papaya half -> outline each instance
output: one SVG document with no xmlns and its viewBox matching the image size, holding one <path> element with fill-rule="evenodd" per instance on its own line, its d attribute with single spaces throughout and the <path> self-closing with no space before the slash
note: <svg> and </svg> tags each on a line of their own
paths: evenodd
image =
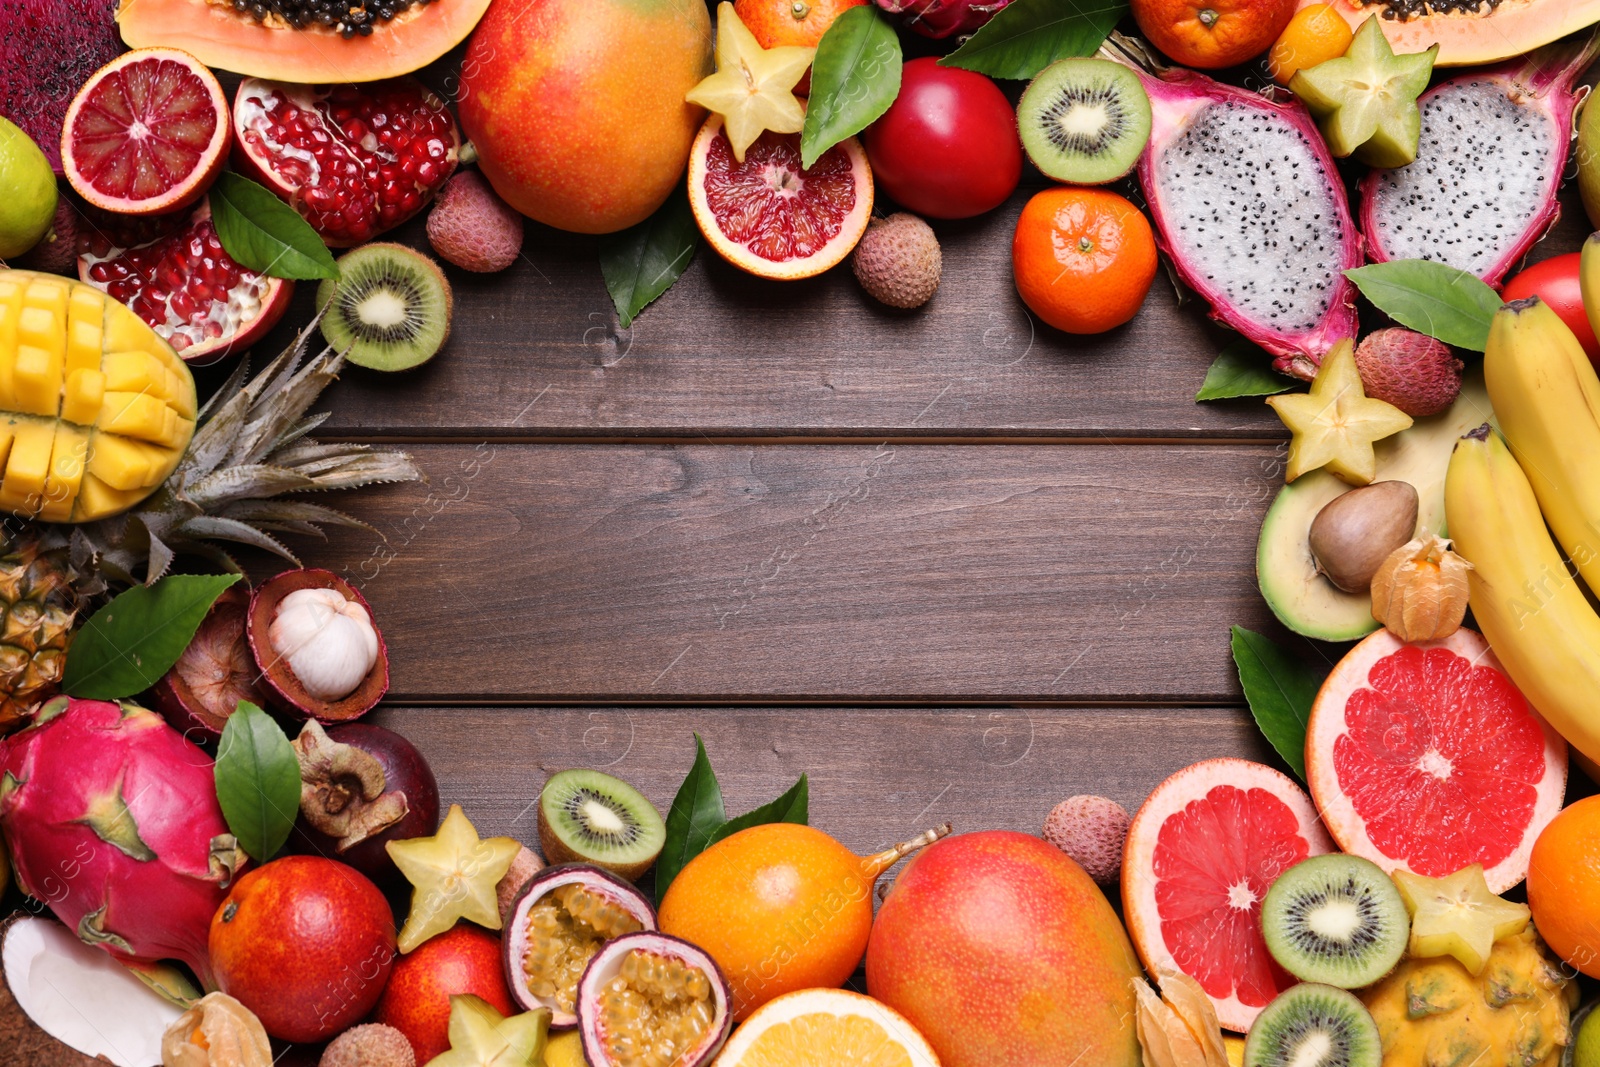
<svg viewBox="0 0 1600 1067">
<path fill-rule="evenodd" d="M 1600 21 L 1600 0 L 1486 0 L 1487 9 L 1477 0 L 1380 0 L 1363 3 L 1356 0 L 1298 0 L 1297 8 L 1327 2 L 1356 30 L 1369 17 L 1376 15 L 1394 53 L 1419 53 L 1436 44 L 1440 45 L 1434 66 L 1462 66 L 1493 62 L 1525 53 Z"/>
<path fill-rule="evenodd" d="M 491 0 L 439 0 L 410 6 L 388 21 L 375 24 L 371 35 L 346 38 L 334 29 L 317 24 L 296 30 L 279 19 L 269 25 L 235 9 L 233 4 L 211 0 L 120 0 L 115 17 L 123 40 L 130 48 L 171 47 L 190 53 L 205 65 L 247 76 L 297 83 L 367 82 L 408 74 L 438 59 L 468 35 L 488 8 Z"/>
</svg>

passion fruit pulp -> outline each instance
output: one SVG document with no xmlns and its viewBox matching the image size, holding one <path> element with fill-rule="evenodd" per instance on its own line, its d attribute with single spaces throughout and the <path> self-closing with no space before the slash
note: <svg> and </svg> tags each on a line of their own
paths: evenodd
<svg viewBox="0 0 1600 1067">
<path fill-rule="evenodd" d="M 251 597 L 249 586 L 241 581 L 225 590 L 212 605 L 193 638 L 172 668 L 151 689 L 151 700 L 172 726 L 198 742 L 220 735 L 227 719 L 243 699 L 259 706 L 265 702 L 260 674 L 246 642 L 245 621 Z"/>
<path fill-rule="evenodd" d="M 648 899 L 635 887 L 607 871 L 589 864 L 562 864 L 543 869 L 530 880 L 518 896 L 505 923 L 504 950 L 507 985 L 523 1010 L 550 1009 L 552 1029 L 566 1029 L 577 1025 L 578 988 L 585 970 L 606 944 L 617 937 L 657 929 L 656 915 Z"/>
<path fill-rule="evenodd" d="M 337 699 L 324 699 L 314 695 L 296 675 L 287 658 L 274 649 L 270 633 L 280 605 L 290 594 L 307 589 L 333 590 L 365 611 L 369 621 L 373 619 L 370 606 L 354 587 L 330 571 L 319 569 L 300 569 L 283 572 L 263 582 L 251 597 L 246 623 L 246 634 L 251 653 L 260 669 L 268 701 L 279 710 L 303 718 L 313 718 L 324 723 L 344 722 L 359 718 L 374 707 L 388 689 L 389 674 L 386 648 L 373 620 L 372 625 L 377 637 L 377 655 L 372 667 L 352 691 Z"/>
<path fill-rule="evenodd" d="M 594 1067 L 692 1067 L 710 1062 L 728 1039 L 732 1024 L 728 985 L 708 953 L 685 941 L 649 930 L 613 938 L 597 952 L 580 981 L 578 1000 L 579 1024 L 585 1058 Z"/>
</svg>

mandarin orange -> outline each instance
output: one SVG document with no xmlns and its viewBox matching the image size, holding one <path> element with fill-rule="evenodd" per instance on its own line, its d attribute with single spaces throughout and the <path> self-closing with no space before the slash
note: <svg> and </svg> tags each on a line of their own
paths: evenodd
<svg viewBox="0 0 1600 1067">
<path fill-rule="evenodd" d="M 1095 334 L 1126 323 L 1138 311 L 1153 281 L 1157 265 L 1156 247 L 1150 224 L 1136 206 L 1119 195 L 1100 189 L 1057 187 L 1037 193 L 1022 210 L 1013 241 L 1013 270 L 1018 293 L 1030 309 L 1048 324 L 1071 334 Z"/>
</svg>

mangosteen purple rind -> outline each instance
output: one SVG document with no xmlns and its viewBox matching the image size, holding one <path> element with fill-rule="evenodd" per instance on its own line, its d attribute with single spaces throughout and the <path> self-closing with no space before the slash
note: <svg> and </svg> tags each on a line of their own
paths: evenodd
<svg viewBox="0 0 1600 1067">
<path fill-rule="evenodd" d="M 246 623 L 246 634 L 250 650 L 261 672 L 268 700 L 277 708 L 298 718 L 313 718 L 324 723 L 346 722 L 359 718 L 376 706 L 388 689 L 389 672 L 386 646 L 374 618 L 373 629 L 377 636 L 377 658 L 372 668 L 354 691 L 339 699 L 331 701 L 319 699 L 306 690 L 284 659 L 273 649 L 269 634 L 279 603 L 292 592 L 308 588 L 332 589 L 359 605 L 372 617 L 371 607 L 355 588 L 338 576 L 327 570 L 308 568 L 283 572 L 263 582 L 251 597 Z"/>
<path fill-rule="evenodd" d="M 588 863 L 567 863 L 545 867 L 528 880 L 516 897 L 503 924 L 502 957 L 507 987 L 514 1001 L 525 1011 L 548 1009 L 551 1013 L 550 1030 L 567 1030 L 579 1025 L 576 1014 L 566 1012 L 534 996 L 527 988 L 528 979 L 521 966 L 527 950 L 526 912 L 531 906 L 554 889 L 574 882 L 603 887 L 639 921 L 646 931 L 656 931 L 658 924 L 655 909 L 648 898 L 634 886 L 613 873 Z"/>
<path fill-rule="evenodd" d="M 713 1023 L 697 1047 L 683 1053 L 677 1062 L 685 1067 L 699 1067 L 714 1060 L 731 1035 L 733 1023 L 730 988 L 724 975 L 710 954 L 691 942 L 653 929 L 619 936 L 605 943 L 590 960 L 579 981 L 576 1003 L 582 1049 L 586 1062 L 594 1067 L 612 1067 L 595 1021 L 594 1006 L 605 986 L 617 973 L 624 955 L 636 948 L 659 956 L 672 956 L 701 970 L 710 978 L 714 1004 Z"/>
<path fill-rule="evenodd" d="M 256 663 L 245 638 L 245 624 L 251 598 L 249 586 L 242 582 L 230 586 L 217 598 L 176 663 L 149 691 L 150 704 L 176 729 L 200 744 L 219 736 L 227 720 L 242 699 L 260 705 L 265 701 Z"/>
</svg>

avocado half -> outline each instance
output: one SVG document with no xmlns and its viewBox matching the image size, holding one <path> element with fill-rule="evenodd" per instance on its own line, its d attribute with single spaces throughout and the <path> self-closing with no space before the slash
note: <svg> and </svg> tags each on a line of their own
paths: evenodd
<svg viewBox="0 0 1600 1067">
<path fill-rule="evenodd" d="M 1309 548 L 1309 525 L 1324 506 L 1353 487 L 1321 469 L 1307 473 L 1281 489 L 1262 522 L 1256 561 L 1259 589 L 1276 616 L 1290 629 L 1305 636 L 1335 642 L 1354 641 L 1379 628 L 1372 616 L 1370 594 L 1342 592 L 1319 574 Z M 1418 528 L 1445 534 L 1444 480 L 1456 439 L 1493 418 L 1479 363 L 1468 370 L 1458 399 L 1445 413 L 1416 420 L 1413 426 L 1376 444 L 1376 481 L 1399 480 L 1410 482 L 1419 495 Z"/>
</svg>

